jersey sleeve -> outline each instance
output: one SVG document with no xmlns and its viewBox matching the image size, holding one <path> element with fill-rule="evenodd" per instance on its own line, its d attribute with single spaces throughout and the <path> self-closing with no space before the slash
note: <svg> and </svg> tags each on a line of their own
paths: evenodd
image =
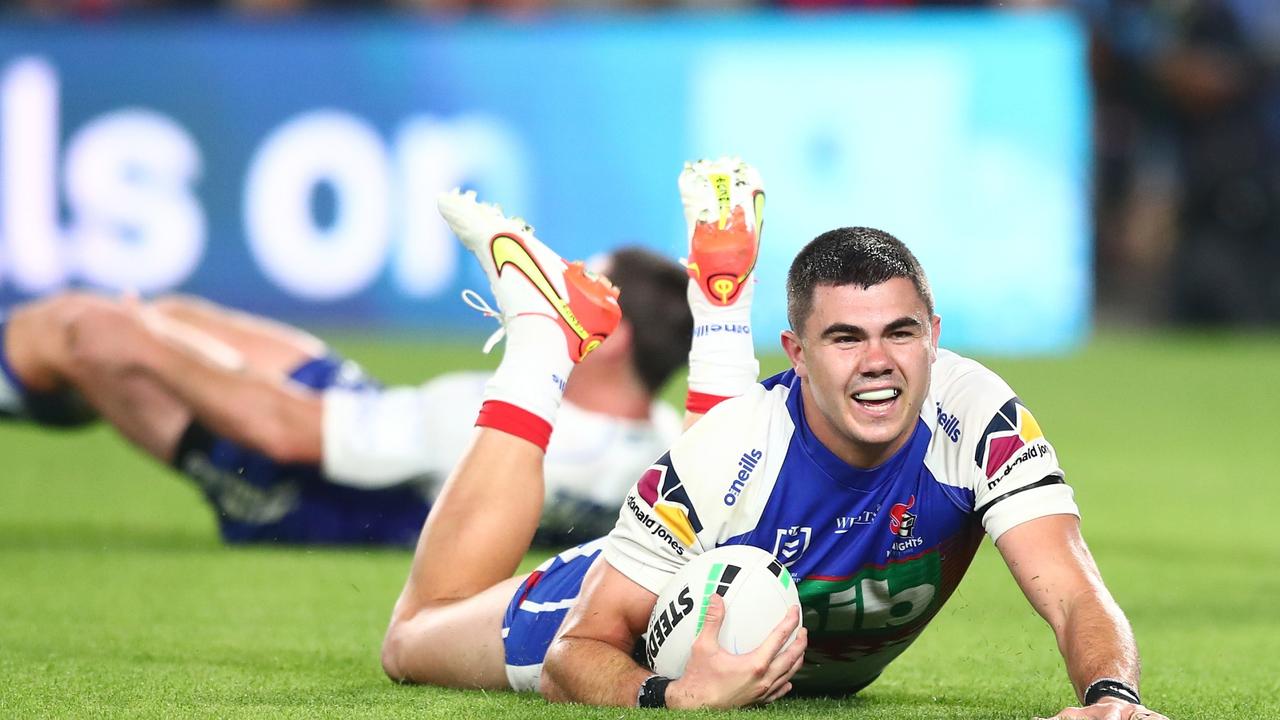
<svg viewBox="0 0 1280 720">
<path fill-rule="evenodd" d="M 959 433 L 951 470 L 973 494 L 973 507 L 988 534 L 995 540 L 1012 527 L 1036 518 L 1057 514 L 1079 515 L 1071 487 L 1067 484 L 1055 450 L 1032 413 L 999 376 L 975 362 L 966 360 L 943 371 L 943 390 L 938 410 L 942 433 Z"/>
<path fill-rule="evenodd" d="M 605 547 L 603 556 L 615 569 L 655 594 L 659 594 L 670 577 L 693 557 L 718 545 L 736 525 L 734 508 L 722 502 L 728 468 L 735 473 L 743 439 L 767 431 L 768 416 L 763 388 L 755 387 L 744 396 L 721 403 L 675 441 L 670 450 L 645 471 L 627 493 L 616 524 Z"/>
</svg>

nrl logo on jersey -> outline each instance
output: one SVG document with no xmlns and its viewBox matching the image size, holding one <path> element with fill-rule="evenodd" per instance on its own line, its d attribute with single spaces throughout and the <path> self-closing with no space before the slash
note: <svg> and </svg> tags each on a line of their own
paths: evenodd
<svg viewBox="0 0 1280 720">
<path fill-rule="evenodd" d="M 799 559 L 809 546 L 812 532 L 811 527 L 792 526 L 788 528 L 779 528 L 776 532 L 776 537 L 773 555 L 785 566 L 789 566 Z"/>
</svg>

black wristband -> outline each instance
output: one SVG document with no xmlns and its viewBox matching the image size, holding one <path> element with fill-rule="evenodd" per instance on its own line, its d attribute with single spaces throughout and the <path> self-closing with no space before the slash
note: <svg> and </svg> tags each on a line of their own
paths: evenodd
<svg viewBox="0 0 1280 720">
<path fill-rule="evenodd" d="M 1103 697 L 1114 697 L 1136 705 L 1141 705 L 1141 701 L 1136 689 L 1124 682 L 1113 678 L 1104 678 L 1094 681 L 1086 690 L 1084 696 L 1084 704 L 1087 706 L 1095 704 Z"/>
<path fill-rule="evenodd" d="M 666 688 L 673 679 L 655 674 L 646 679 L 639 689 L 636 705 L 640 708 L 666 708 Z"/>
</svg>

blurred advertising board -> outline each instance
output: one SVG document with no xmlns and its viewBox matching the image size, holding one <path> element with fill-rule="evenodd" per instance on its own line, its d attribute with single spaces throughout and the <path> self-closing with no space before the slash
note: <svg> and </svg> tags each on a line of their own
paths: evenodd
<svg viewBox="0 0 1280 720">
<path fill-rule="evenodd" d="M 755 313 L 757 344 L 771 349 L 786 322 L 783 283 L 789 260 L 803 243 L 833 226 L 870 225 L 890 231 L 914 248 L 932 277 L 947 346 L 979 352 L 1032 353 L 1070 349 L 1089 333 L 1092 297 L 1089 104 L 1083 32 L 1066 14 L 943 13 L 794 16 L 684 16 L 435 23 L 387 18 L 310 19 L 270 24 L 171 18 L 83 25 L 0 24 L 0 300 L 5 306 L 66 287 L 192 292 L 309 327 L 480 331 L 490 324 L 459 302 L 459 290 L 485 284 L 435 212 L 435 193 L 461 183 L 534 222 L 541 237 L 570 257 L 588 257 L 620 242 L 641 242 L 679 258 L 686 239 L 674 180 L 685 159 L 736 153 L 760 167 L 769 194 Z"/>
</svg>

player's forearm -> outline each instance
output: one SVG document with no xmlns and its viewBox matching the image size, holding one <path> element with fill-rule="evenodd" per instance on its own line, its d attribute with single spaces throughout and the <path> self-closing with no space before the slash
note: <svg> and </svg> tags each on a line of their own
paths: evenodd
<svg viewBox="0 0 1280 720">
<path fill-rule="evenodd" d="M 582 638 L 560 637 L 549 649 L 544 665 L 541 688 L 542 695 L 551 702 L 574 702 L 592 705 L 635 706 L 640 685 L 654 673 L 637 664 L 627 653 L 603 641 Z"/>
<path fill-rule="evenodd" d="M 1121 680 L 1136 689 L 1139 681 L 1140 667 L 1139 655 L 1130 624 L 1105 588 L 1082 594 L 1071 602 L 1058 635 L 1058 641 L 1069 675 L 1078 697 L 1083 700 L 1084 692 L 1091 683 L 1102 678 Z"/>
</svg>

